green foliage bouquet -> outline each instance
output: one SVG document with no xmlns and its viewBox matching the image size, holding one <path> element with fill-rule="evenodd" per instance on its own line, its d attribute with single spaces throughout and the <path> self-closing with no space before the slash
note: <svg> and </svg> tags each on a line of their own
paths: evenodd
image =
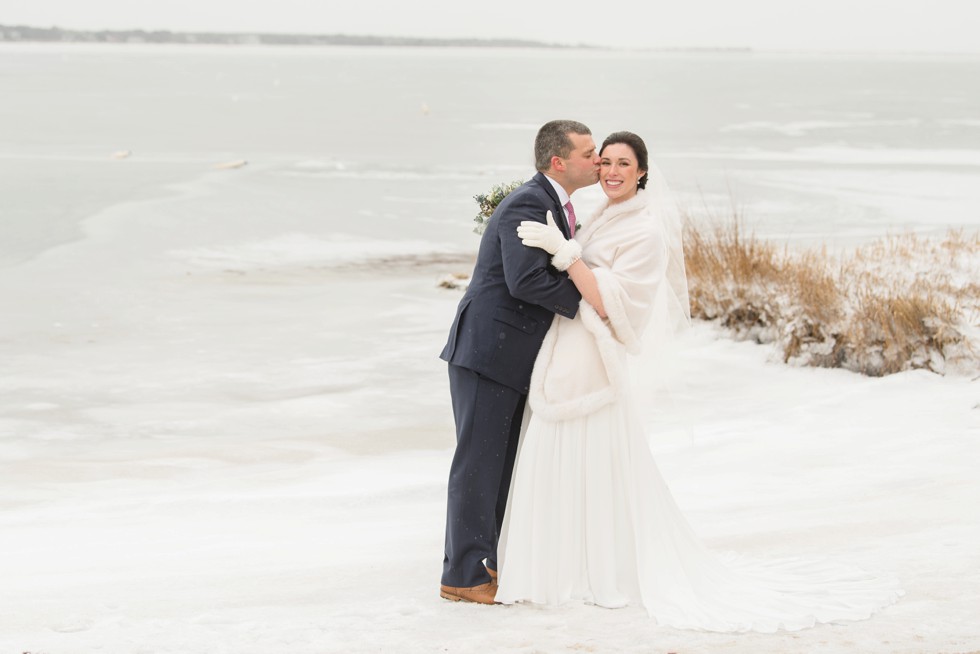
<svg viewBox="0 0 980 654">
<path fill-rule="evenodd" d="M 473 219 L 477 224 L 473 231 L 478 234 L 483 234 L 487 223 L 498 205 L 508 194 L 523 184 L 523 180 L 519 180 L 508 183 L 495 184 L 488 193 L 475 195 L 474 200 L 479 204 L 479 212 Z"/>
</svg>

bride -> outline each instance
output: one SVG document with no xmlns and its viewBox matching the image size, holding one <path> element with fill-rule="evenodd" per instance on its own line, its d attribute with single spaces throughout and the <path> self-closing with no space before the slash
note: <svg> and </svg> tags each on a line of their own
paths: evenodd
<svg viewBox="0 0 980 654">
<path fill-rule="evenodd" d="M 892 579 L 877 579 L 861 571 L 830 563 L 793 560 L 758 561 L 712 553 L 703 546 L 676 506 L 652 456 L 629 389 L 628 354 L 639 354 L 642 342 L 663 336 L 690 319 L 678 213 L 660 176 L 646 189 L 652 173 L 644 141 L 631 132 L 617 132 L 606 138 L 601 148 L 600 184 L 608 200 L 573 240 L 566 241 L 549 215 L 546 224 L 526 220 L 517 230 L 525 245 L 547 250 L 557 268 L 567 271 L 584 298 L 574 320 L 556 316 L 534 365 L 528 402 L 530 409 L 520 444 L 500 541 L 498 602 L 508 604 L 526 601 L 554 606 L 573 599 L 605 607 L 642 606 L 660 625 L 725 632 L 795 630 L 821 623 L 865 619 L 903 594 Z"/>
</svg>

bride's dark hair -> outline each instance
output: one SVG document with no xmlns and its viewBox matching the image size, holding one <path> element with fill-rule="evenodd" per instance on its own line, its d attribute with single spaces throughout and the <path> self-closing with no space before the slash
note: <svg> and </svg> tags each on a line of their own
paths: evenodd
<svg viewBox="0 0 980 654">
<path fill-rule="evenodd" d="M 637 184 L 638 188 L 645 188 L 649 175 L 648 152 L 644 142 L 639 136 L 631 132 L 625 131 L 620 131 L 609 134 L 603 142 L 599 152 L 600 156 L 607 146 L 614 144 L 626 144 L 632 149 L 637 158 L 638 169 L 646 173 L 639 179 Z"/>
</svg>

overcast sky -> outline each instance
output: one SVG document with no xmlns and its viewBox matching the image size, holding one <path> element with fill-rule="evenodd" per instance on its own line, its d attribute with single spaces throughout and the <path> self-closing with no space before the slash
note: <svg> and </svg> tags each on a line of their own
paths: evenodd
<svg viewBox="0 0 980 654">
<path fill-rule="evenodd" d="M 231 0 L 0 0 L 0 23 L 87 29 L 162 29 L 196 31 L 335 33 L 435 37 L 516 38 L 618 47 L 751 47 L 760 49 L 890 51 L 980 52 L 980 0 L 604 0 L 560 2 L 535 0 L 487 0 L 476 4 L 458 0 Z"/>
</svg>

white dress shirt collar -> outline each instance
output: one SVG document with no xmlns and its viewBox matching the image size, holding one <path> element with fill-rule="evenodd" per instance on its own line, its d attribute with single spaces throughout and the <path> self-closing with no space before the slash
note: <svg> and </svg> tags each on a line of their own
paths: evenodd
<svg viewBox="0 0 980 654">
<path fill-rule="evenodd" d="M 570 201 L 569 195 L 560 184 L 545 173 L 544 175 L 556 191 L 560 202 L 567 217 L 567 209 L 563 206 Z"/>
</svg>

